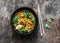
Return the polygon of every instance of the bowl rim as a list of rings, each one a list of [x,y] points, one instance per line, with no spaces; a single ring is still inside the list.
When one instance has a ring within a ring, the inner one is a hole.
[[[17,33],[17,34],[25,36],[25,35],[29,35],[30,34],[36,29],[37,29],[38,23],[38,17],[34,10],[32,8],[26,7],[22,7],[17,9],[12,13],[10,20],[10,23],[12,28],[11,29]],[[15,14],[16,13],[20,11],[21,10],[27,10],[31,12],[31,14],[32,12],[36,19],[36,25],[35,23],[34,29],[33,29],[29,32],[28,33],[22,34],[15,29],[11,20],[12,20],[12,18]]]

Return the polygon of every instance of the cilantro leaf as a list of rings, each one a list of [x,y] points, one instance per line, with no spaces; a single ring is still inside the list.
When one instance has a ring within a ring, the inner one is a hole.
[[[26,10],[24,14],[24,17],[29,18],[30,18],[31,14],[30,12]]]
[[[25,27],[22,31],[22,33],[27,33],[28,31],[29,30]]]
[[[50,29],[50,25],[49,24],[45,24],[45,28],[48,29]]]
[[[15,16],[12,18],[12,22],[17,24],[18,22],[18,18],[19,17]]]
[[[48,21],[49,22],[53,22],[54,20],[54,18],[48,18],[47,22]]]
[[[33,24],[35,22],[35,18],[32,18],[31,22],[32,21]]]

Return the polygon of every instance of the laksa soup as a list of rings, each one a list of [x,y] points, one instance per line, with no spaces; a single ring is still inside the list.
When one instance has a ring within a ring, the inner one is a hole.
[[[36,19],[33,14],[34,13],[29,12],[31,11],[26,10],[22,10],[16,13],[15,14],[12,18],[12,22],[15,29],[19,31],[21,33],[27,33],[34,29],[34,27],[36,23]]]

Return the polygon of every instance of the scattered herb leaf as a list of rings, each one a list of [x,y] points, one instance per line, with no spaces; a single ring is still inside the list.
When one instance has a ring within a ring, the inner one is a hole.
[[[48,29],[50,29],[50,25],[49,24],[45,24],[45,28]]]
[[[53,22],[54,20],[54,18],[48,18],[47,22],[48,21],[49,22]]]

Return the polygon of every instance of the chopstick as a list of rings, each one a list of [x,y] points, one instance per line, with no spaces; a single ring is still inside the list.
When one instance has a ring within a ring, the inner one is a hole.
[[[44,36],[45,33],[44,28],[42,17],[39,4],[38,2],[38,8],[37,6],[38,10],[38,11],[39,23],[40,32],[41,36]]]

